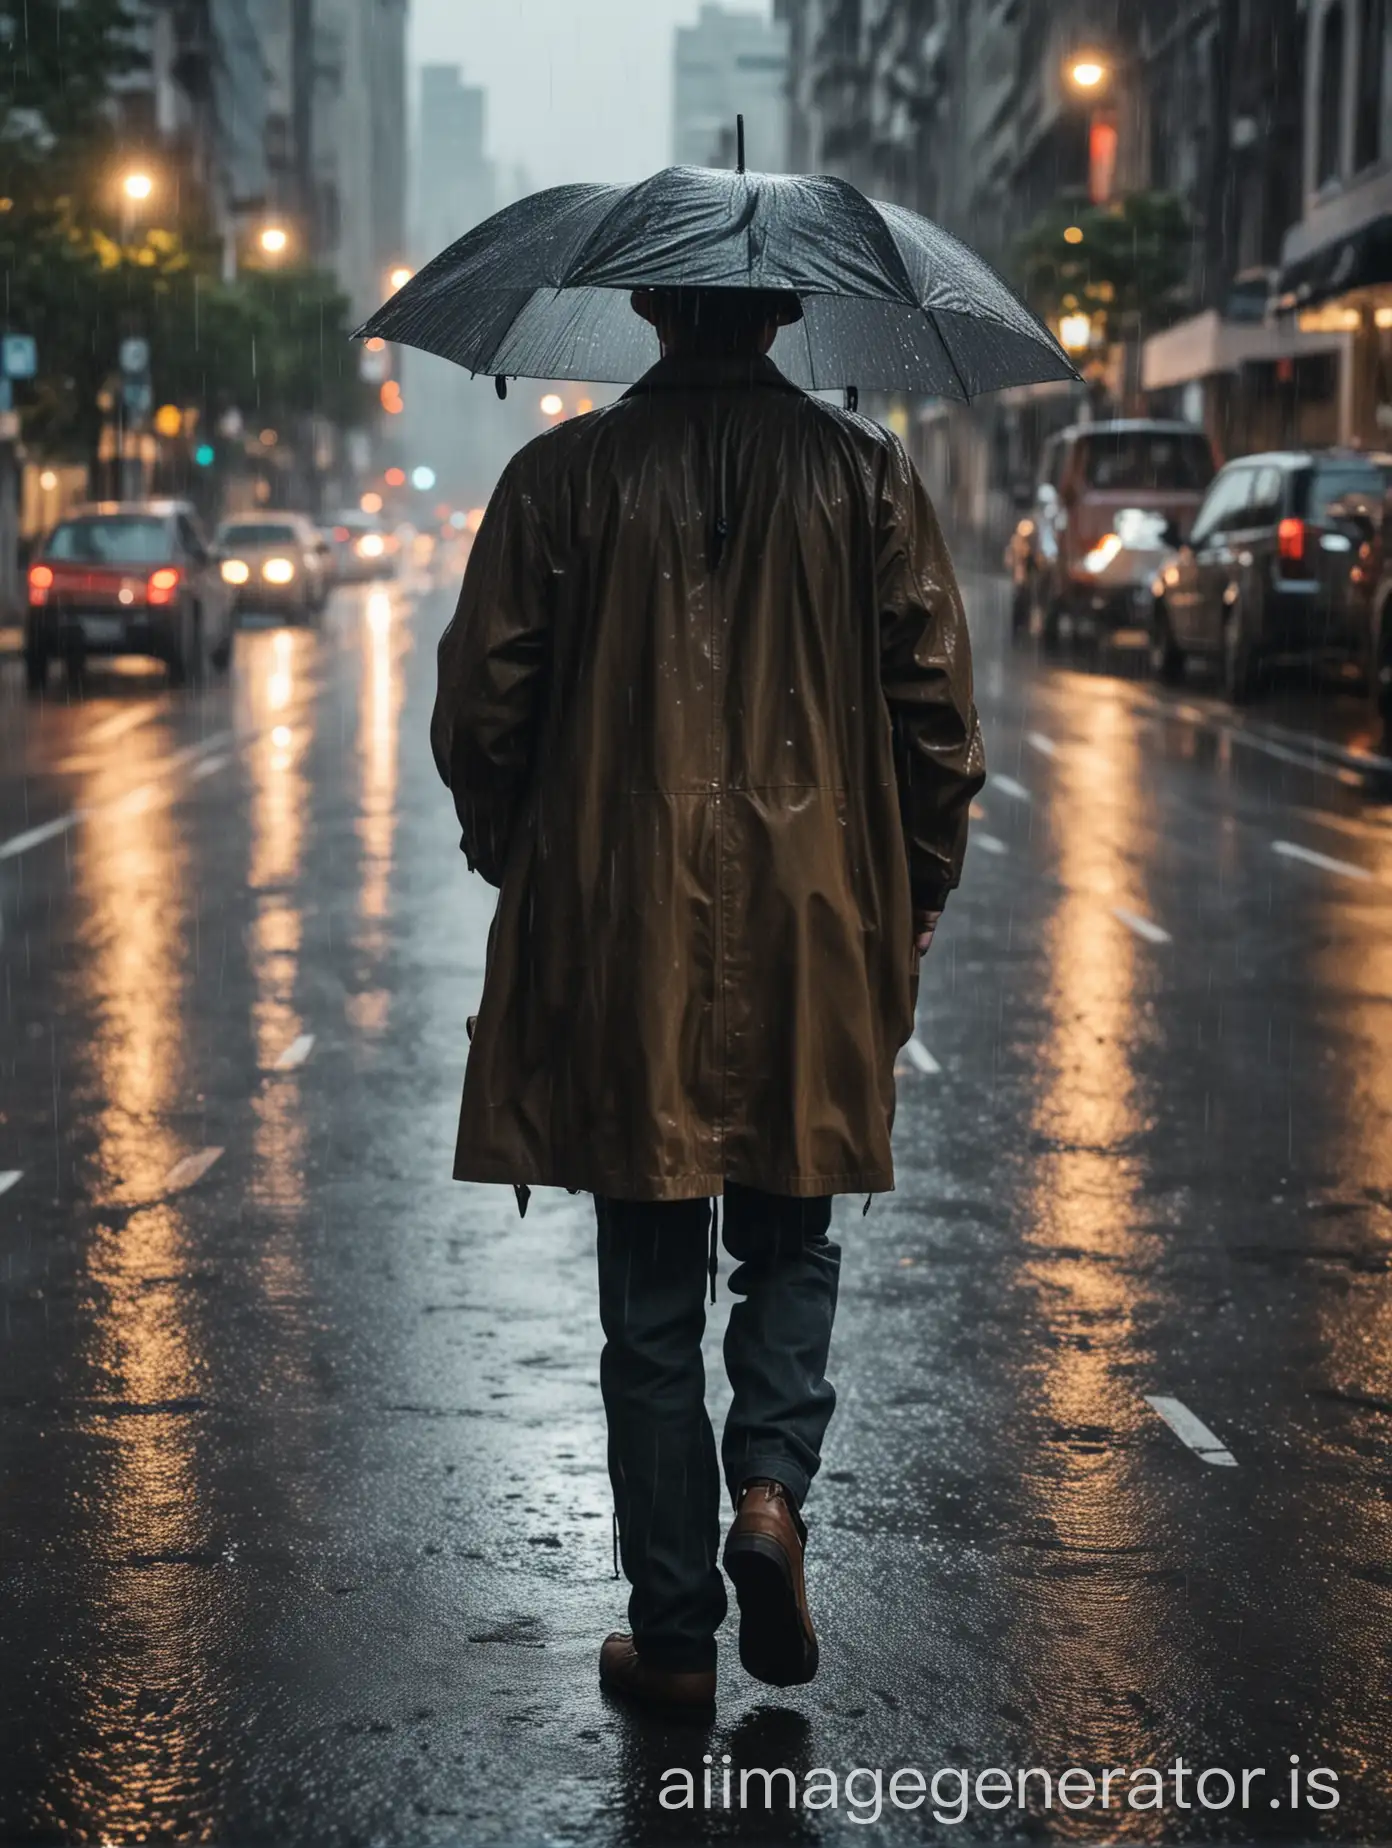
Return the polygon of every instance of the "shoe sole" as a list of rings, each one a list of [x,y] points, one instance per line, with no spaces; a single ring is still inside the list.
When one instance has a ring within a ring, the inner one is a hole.
[[[740,1609],[739,1648],[741,1663],[752,1677],[771,1686],[786,1687],[810,1682],[817,1672],[819,1653],[815,1638],[809,1642],[799,1613],[791,1565],[779,1543],[760,1535],[748,1535],[727,1542],[722,1564],[735,1589]]]

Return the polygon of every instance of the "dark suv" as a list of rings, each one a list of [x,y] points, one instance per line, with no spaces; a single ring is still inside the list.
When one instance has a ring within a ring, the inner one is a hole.
[[[78,510],[55,526],[35,552],[28,570],[24,654],[27,686],[34,693],[44,688],[51,658],[63,659],[70,679],[79,682],[88,656],[142,654],[164,661],[172,684],[202,679],[206,664],[225,668],[231,652],[230,597],[190,507],[178,502],[106,503]]]
[[[1244,456],[1219,473],[1195,518],[1188,540],[1156,579],[1152,613],[1152,659],[1161,679],[1178,681],[1191,654],[1219,662],[1225,691],[1234,704],[1251,698],[1264,664],[1278,657],[1357,664],[1371,681],[1375,659],[1374,598],[1382,554],[1383,473],[1372,459],[1356,451],[1310,450]]]

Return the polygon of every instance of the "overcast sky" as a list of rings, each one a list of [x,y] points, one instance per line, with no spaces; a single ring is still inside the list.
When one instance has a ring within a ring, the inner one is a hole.
[[[412,66],[428,62],[458,63],[468,82],[480,83],[488,90],[488,152],[506,167],[524,163],[533,188],[578,179],[605,181],[638,178],[670,162],[671,64],[673,27],[695,22],[700,0],[411,0]],[[727,5],[768,15],[768,0],[726,0]]]

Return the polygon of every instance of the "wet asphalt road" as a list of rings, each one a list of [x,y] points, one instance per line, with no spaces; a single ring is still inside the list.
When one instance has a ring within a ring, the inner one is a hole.
[[[1238,725],[1200,682],[1176,695],[1094,665],[1053,666],[1009,647],[998,585],[969,586],[990,767],[965,878],[923,972],[918,1041],[903,1056],[895,1195],[837,1202],[845,1271],[832,1370],[841,1403],[808,1513],[823,1672],[787,1696],[746,1679],[726,1625],[719,1724],[711,1734],[634,1720],[599,1696],[595,1649],[625,1606],[612,1574],[588,1199],[542,1191],[520,1223],[511,1193],[448,1179],[468,1014],[476,1006],[493,893],[467,873],[425,735],[447,593],[340,592],[323,630],[243,633],[229,683],[179,696],[153,678],[94,676],[86,700],[27,705],[13,661],[0,669],[0,1459],[0,1834],[4,1839],[336,1843],[986,1838],[1367,1840],[1392,1835],[1392,1496],[1392,802],[1355,699],[1286,691]],[[848,1811],[664,1812],[661,1773],[708,1753],[737,1767],[1166,1766],[1266,1768],[1247,1810],[1190,1808],[969,1812],[957,1826],[889,1806],[871,1832]],[[1290,1808],[1289,1755],[1339,1772],[1336,1811]],[[711,1314],[712,1375],[727,1304]]]

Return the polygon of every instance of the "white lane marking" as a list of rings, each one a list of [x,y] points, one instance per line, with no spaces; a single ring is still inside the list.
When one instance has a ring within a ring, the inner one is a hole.
[[[1031,731],[1025,734],[1025,741],[1034,749],[1043,755],[1052,758],[1057,756],[1059,747],[1050,737],[1038,731]]]
[[[1024,785],[1012,777],[1002,774],[992,774],[989,779],[992,786],[1004,794],[1015,799],[1025,801],[1031,800],[1030,793]]]
[[[1172,941],[1170,934],[1146,916],[1124,907],[1113,906],[1112,915],[1139,936],[1151,943],[1160,944]]]
[[[993,855],[1004,855],[1008,853],[1008,848],[1005,842],[998,837],[988,833],[977,831],[970,834],[969,839],[970,843],[977,846],[982,850]]]
[[[210,1146],[184,1157],[169,1170],[162,1183],[162,1192],[171,1193],[185,1190],[196,1184],[223,1155],[224,1149],[219,1146]]]
[[[81,811],[75,811],[47,823],[29,829],[0,843],[0,860],[16,856],[50,839],[67,832],[83,817]]]
[[[1236,1467],[1236,1459],[1216,1435],[1192,1411],[1176,1398],[1160,1395],[1144,1395],[1145,1401],[1172,1430],[1178,1438],[1204,1462],[1212,1465]]]
[[[83,821],[102,814],[120,816],[144,812],[161,792],[156,783],[147,781],[109,803],[90,809],[74,810],[49,822],[23,832],[0,843],[0,860],[19,855],[71,829]],[[191,775],[198,777],[207,775],[227,761],[226,757],[209,760],[205,754],[234,739],[235,733],[223,730],[174,753],[155,768],[156,775],[166,775],[190,763],[196,765]]]
[[[274,1063],[274,1069],[283,1071],[297,1068],[305,1063],[315,1043],[315,1036],[311,1034],[301,1034],[294,1039],[282,1052]]]
[[[917,1070],[928,1075],[939,1075],[942,1069],[938,1061],[915,1035],[907,1041],[903,1050]]]
[[[1300,861],[1330,872],[1369,883],[1374,877],[1369,871],[1353,863],[1333,857],[1288,841],[1278,840],[1272,843],[1272,850],[1283,857]]]
[[[230,753],[217,753],[198,762],[190,772],[191,780],[198,781],[210,776],[226,767],[232,761]]]
[[[165,702],[153,701],[120,712],[92,727],[80,741],[87,745],[109,743],[142,725],[155,716],[162,708]]]
[[[18,1183],[22,1176],[23,1170],[0,1171],[0,1195],[5,1194]]]

